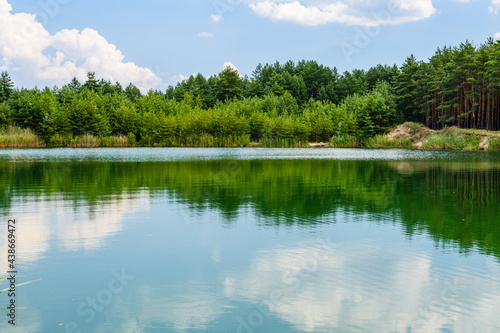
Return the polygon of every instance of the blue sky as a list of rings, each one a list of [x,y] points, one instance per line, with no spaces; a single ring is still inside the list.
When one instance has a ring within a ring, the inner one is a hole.
[[[18,86],[65,85],[74,75],[83,81],[88,70],[96,71],[97,76],[127,84],[131,81],[145,91],[150,88],[163,90],[169,85],[194,73],[201,73],[206,76],[217,74],[226,63],[231,63],[244,75],[250,75],[258,63],[293,60],[314,60],[342,71],[358,68],[367,69],[377,64],[401,64],[410,53],[422,60],[429,58],[439,46],[456,45],[466,40],[479,44],[500,32],[500,0],[338,0],[186,0],[182,1],[150,0],[137,1],[53,0],[0,0],[0,70],[7,70]]]

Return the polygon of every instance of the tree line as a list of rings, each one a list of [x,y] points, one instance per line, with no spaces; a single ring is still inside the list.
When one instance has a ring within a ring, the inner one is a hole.
[[[15,88],[7,72],[0,73],[0,126],[14,126],[31,129],[50,146],[65,146],[72,138],[87,135],[105,138],[120,136],[126,137],[130,144],[169,146],[195,145],[204,146],[232,146],[245,145],[252,141],[273,145],[291,146],[310,141],[328,141],[334,136],[351,136],[361,141],[378,134],[384,134],[392,127],[405,121],[418,121],[434,129],[450,126],[495,130],[500,130],[500,42],[491,39],[477,47],[467,41],[456,47],[441,48],[427,61],[417,61],[414,56],[408,57],[402,66],[379,65],[367,70],[354,70],[340,74],[337,69],[321,65],[314,61],[303,61],[258,65],[250,77],[241,77],[237,71],[228,67],[216,75],[205,78],[202,74],[194,75],[163,92],[151,90],[145,94],[132,84],[124,88],[120,84],[96,78],[94,73],[88,73],[86,82],[80,83],[76,78],[62,87],[38,89]]]

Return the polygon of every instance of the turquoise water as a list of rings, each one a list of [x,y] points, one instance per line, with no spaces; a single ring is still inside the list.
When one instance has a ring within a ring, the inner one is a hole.
[[[7,272],[7,218],[17,218],[18,282],[41,280],[18,288],[16,327],[9,326],[6,318],[0,320],[0,332],[402,332],[500,332],[500,216],[500,153],[342,149],[138,149],[78,149],[0,150],[0,276]],[[4,292],[0,296],[0,309],[10,300]],[[0,280],[0,290],[8,284]]]

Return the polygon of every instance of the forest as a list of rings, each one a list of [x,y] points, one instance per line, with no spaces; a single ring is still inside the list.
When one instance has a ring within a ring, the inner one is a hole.
[[[95,73],[88,73],[86,82],[80,82],[75,78],[68,84],[61,87],[38,89],[16,88],[7,72],[2,72],[0,78],[0,135],[14,134],[40,146],[63,147],[88,146],[195,146],[203,147],[246,146],[256,143],[265,146],[301,146],[309,142],[354,141],[360,144],[377,135],[385,134],[398,124],[408,121],[419,122],[432,129],[441,129],[452,126],[500,131],[500,42],[490,39],[480,46],[466,41],[459,46],[439,48],[428,61],[418,60],[411,54],[401,66],[379,65],[369,69],[339,73],[337,69],[321,65],[314,61],[304,61],[258,65],[250,76],[241,77],[238,72],[228,67],[216,75],[205,78],[202,74],[194,75],[163,92],[151,90],[145,94],[132,84],[124,88],[120,84],[97,78]]]

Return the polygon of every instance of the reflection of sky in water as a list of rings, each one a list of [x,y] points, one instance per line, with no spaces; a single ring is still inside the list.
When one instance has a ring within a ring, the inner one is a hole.
[[[401,332],[429,332],[444,329],[455,332],[493,332],[499,328],[500,287],[499,280],[490,277],[500,277],[498,263],[489,257],[475,256],[461,259],[459,254],[434,249],[432,243],[423,236],[418,236],[411,242],[401,238],[402,230],[393,225],[374,225],[372,215],[355,215],[339,212],[330,219],[345,222],[320,227],[313,233],[257,228],[251,224],[251,212],[241,210],[237,230],[229,230],[219,223],[217,214],[212,211],[200,212],[197,219],[187,225],[183,219],[189,212],[169,201],[150,202],[143,193],[136,197],[112,200],[91,214],[83,207],[61,206],[54,210],[44,201],[25,203],[25,207],[43,212],[37,216],[26,214],[18,217],[25,222],[23,256],[31,258],[24,266],[35,265],[47,255],[53,256],[60,251],[76,252],[75,257],[97,254],[107,248],[106,242],[118,237],[124,227],[123,220],[127,215],[135,214],[156,225],[150,228],[159,238],[170,235],[168,243],[153,246],[162,252],[173,252],[177,259],[164,258],[161,252],[148,259],[146,266],[137,265],[141,255],[130,249],[122,255],[133,255],[127,269],[140,276],[131,284],[128,296],[118,295],[104,311],[104,315],[88,326],[74,312],[78,302],[70,302],[70,318],[82,321],[82,328],[92,327],[94,332],[164,332],[216,331],[221,322],[225,322],[232,332],[236,332],[240,323],[234,318],[247,318],[256,312],[264,321],[254,332],[266,332],[267,322],[276,319],[288,325],[287,331],[307,332],[356,331]],[[35,332],[40,330],[39,322],[47,320],[45,311],[30,306],[23,314],[22,324],[15,332]],[[86,288],[83,280],[59,282],[73,287],[79,284],[85,294],[95,295],[99,288]],[[147,240],[156,235],[137,235],[137,244],[151,250]],[[241,246],[219,242],[229,233],[240,240]],[[135,233],[142,229],[138,220],[127,226]],[[97,272],[99,279],[105,282],[110,277],[109,271]],[[53,320],[65,322],[64,318],[51,313]],[[185,234],[192,235],[188,243],[184,238]],[[246,303],[242,311],[237,305]],[[116,251],[111,257],[121,255]],[[171,218],[164,216],[166,210]]]
[[[91,251],[96,250],[103,246],[107,238],[114,236],[121,230],[122,219],[128,215],[140,211],[149,209],[150,203],[148,194],[144,192],[131,196],[123,195],[119,197],[110,199],[91,210],[85,203],[74,204],[61,198],[51,198],[50,202],[38,197],[37,201],[29,198],[23,198],[23,202],[14,202],[15,209],[9,214],[19,220],[17,232],[21,236],[18,254],[22,259],[21,264],[38,261],[52,243],[57,243],[59,251]],[[7,244],[3,242],[0,245],[0,253],[7,253]]]
[[[407,237],[400,212],[393,210],[389,213],[361,213],[337,208],[335,212],[316,218],[321,223],[307,225],[308,216],[296,216],[304,225],[273,225],[272,220],[280,217],[260,213],[252,201],[239,207],[230,222],[217,206],[191,204],[184,195],[160,191],[152,195],[146,187],[127,194],[101,197],[93,204],[62,195],[46,197],[15,196],[8,213],[19,219],[19,262],[23,280],[44,279],[39,282],[22,287],[18,301],[27,308],[19,313],[19,326],[7,329],[5,320],[0,321],[0,332],[64,332],[69,322],[76,322],[83,332],[201,332],[246,332],[248,327],[254,332],[433,332],[500,332],[500,268],[497,258],[479,253],[478,248],[462,255],[456,244],[439,245],[424,232]],[[114,271],[124,269],[136,278],[88,323],[77,311],[79,305],[106,289]],[[398,165],[404,172],[418,165]],[[255,325],[248,318],[262,318],[262,323]],[[0,253],[6,253],[6,242],[0,242]],[[3,228],[0,235],[5,240]]]

